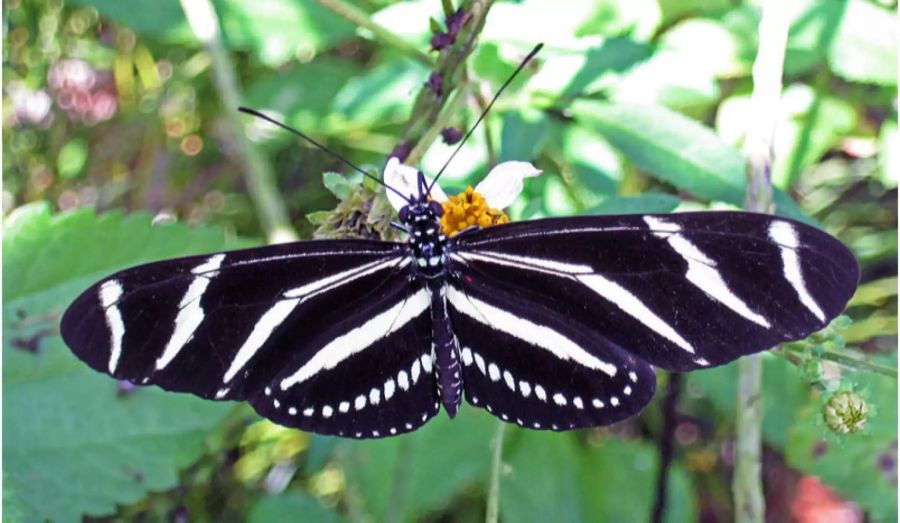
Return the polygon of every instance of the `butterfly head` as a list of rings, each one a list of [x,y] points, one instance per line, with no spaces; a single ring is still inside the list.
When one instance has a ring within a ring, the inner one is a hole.
[[[443,209],[440,203],[431,199],[428,193],[429,185],[422,172],[420,170],[417,177],[418,196],[410,196],[407,201],[408,203],[399,210],[399,217],[401,222],[412,231],[416,224],[438,222],[443,214]]]
[[[443,273],[444,259],[444,245],[447,239],[442,230],[440,220],[443,213],[443,207],[439,202],[429,199],[427,192],[427,183],[420,171],[419,177],[419,193],[417,197],[410,197],[407,204],[400,209],[399,217],[409,235],[409,243],[412,248],[412,255],[419,269],[419,273],[426,278],[437,277]]]

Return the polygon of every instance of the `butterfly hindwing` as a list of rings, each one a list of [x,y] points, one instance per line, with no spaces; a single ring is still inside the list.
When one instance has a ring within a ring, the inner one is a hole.
[[[260,414],[280,424],[325,434],[359,438],[376,438],[408,432],[422,425],[439,411],[430,341],[431,331],[430,297],[423,285],[410,285],[405,287],[395,286],[387,293],[363,304],[354,315],[336,323],[308,341],[310,357],[299,352],[263,390],[249,400]]]
[[[858,263],[842,244],[818,229],[781,218],[747,213],[707,212],[663,215],[629,215],[550,219],[515,223],[461,235],[453,244],[449,270],[457,277],[479,285],[505,291],[518,301],[541,304],[648,362],[667,369],[681,371],[722,364],[746,354],[770,348],[783,341],[799,339],[821,328],[842,311],[858,281]]]
[[[655,390],[656,376],[650,365],[603,337],[537,302],[524,301],[514,295],[481,282],[469,281],[465,277],[451,280],[447,294],[452,321],[459,344],[466,398],[469,403],[487,410],[502,420],[535,429],[565,430],[610,424],[636,414],[650,401]]]

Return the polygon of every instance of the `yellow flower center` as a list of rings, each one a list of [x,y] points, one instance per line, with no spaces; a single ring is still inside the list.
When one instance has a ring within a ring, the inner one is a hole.
[[[469,186],[465,192],[449,197],[447,201],[442,204],[443,212],[440,222],[444,233],[448,236],[452,236],[465,229],[474,226],[478,226],[483,228],[495,225],[509,223],[509,218],[503,211],[491,208],[487,203],[482,195]]]

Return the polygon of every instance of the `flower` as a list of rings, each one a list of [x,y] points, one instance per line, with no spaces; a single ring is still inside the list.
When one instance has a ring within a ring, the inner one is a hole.
[[[827,425],[834,431],[841,434],[845,434],[859,431],[865,427],[868,415],[868,405],[861,395],[852,391],[842,391],[832,396],[826,403],[823,409],[823,416]]]
[[[512,204],[524,187],[524,178],[538,176],[542,172],[529,162],[509,161],[496,165],[484,179],[473,188],[469,186],[462,194],[448,197],[437,183],[431,189],[430,198],[442,204],[444,213],[441,219],[441,225],[446,235],[451,236],[471,226],[485,227],[509,222],[508,218],[502,210]],[[402,164],[393,156],[387,163],[384,173],[384,181],[402,194],[407,194],[413,197],[418,197],[417,180],[418,170]],[[394,208],[399,211],[408,202],[392,191],[387,191],[388,198]],[[426,177],[427,182],[431,183],[430,179]]]
[[[441,135],[443,140],[445,144],[449,145],[453,145],[457,143],[461,140],[462,136],[462,132],[456,128],[452,127],[446,127],[441,131]]]

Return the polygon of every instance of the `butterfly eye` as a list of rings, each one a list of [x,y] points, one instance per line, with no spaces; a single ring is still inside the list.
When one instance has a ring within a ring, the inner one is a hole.
[[[409,215],[409,207],[407,206],[403,206],[399,211],[399,215],[400,221],[405,223],[408,221]]]
[[[432,213],[437,217],[443,216],[443,209],[441,203],[434,201],[429,202],[429,207]]]

